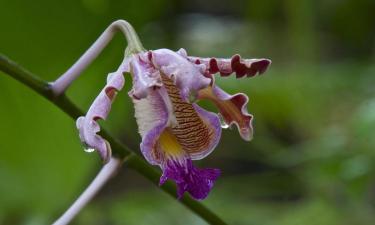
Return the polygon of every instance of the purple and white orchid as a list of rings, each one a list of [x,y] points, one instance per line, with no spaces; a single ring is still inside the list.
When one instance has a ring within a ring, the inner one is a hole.
[[[133,87],[129,93],[133,101],[135,109],[135,114],[142,139],[140,147],[144,156],[149,163],[160,166],[164,173],[159,181],[161,185],[168,179],[174,179],[178,186],[178,197],[181,197],[186,190],[196,199],[205,199],[220,173],[219,169],[199,169],[193,166],[192,161],[202,159],[212,152],[220,140],[221,132],[221,123],[218,114],[207,111],[196,104],[191,102],[191,98],[198,99],[210,99],[215,103],[226,124],[230,125],[236,124],[242,138],[248,141],[252,139],[252,117],[246,110],[248,98],[245,94],[240,93],[233,95],[227,94],[215,84],[213,74],[218,72],[225,76],[235,72],[238,77],[251,76],[263,73],[271,62],[266,59],[241,60],[237,54],[230,59],[204,59],[196,57],[189,57],[183,48],[176,52],[167,49],[161,49],[135,54],[126,59],[117,72],[108,75],[107,84],[89,109],[86,116],[78,119],[77,124],[82,142],[91,148],[98,150],[104,161],[108,160],[110,155],[110,148],[108,143],[96,133],[100,130],[96,119],[105,119],[109,111],[115,92],[121,90],[124,84],[123,72],[129,72],[133,77]]]
[[[215,84],[214,74],[218,73],[222,76],[228,76],[235,73],[237,78],[253,76],[265,72],[271,61],[267,59],[242,59],[238,54],[229,59],[211,58],[204,58],[188,56],[185,50],[181,49],[176,52],[166,49],[145,51],[137,41],[137,37],[132,39],[127,37],[129,42],[136,40],[136,47],[128,51],[124,60],[117,71],[108,75],[107,84],[97,97],[87,112],[86,116],[78,118],[77,123],[80,138],[86,147],[97,150],[104,162],[108,161],[111,155],[111,149],[109,143],[97,134],[100,130],[97,120],[106,118],[110,110],[112,102],[117,92],[121,90],[124,84],[124,73],[130,73],[133,81],[133,86],[129,93],[135,108],[135,115],[142,140],[140,147],[141,151],[145,158],[150,164],[160,166],[163,172],[160,181],[160,186],[168,179],[174,180],[178,188],[178,198],[182,197],[185,192],[189,192],[192,197],[199,200],[206,198],[216,180],[220,174],[220,169],[201,169],[194,167],[192,160],[199,160],[204,158],[214,150],[220,139],[222,127],[228,127],[234,124],[236,125],[242,138],[248,141],[252,139],[253,132],[252,123],[252,115],[247,112],[248,97],[242,93],[231,95],[227,93]],[[209,99],[217,106],[219,113],[208,112],[196,103],[202,99]]]

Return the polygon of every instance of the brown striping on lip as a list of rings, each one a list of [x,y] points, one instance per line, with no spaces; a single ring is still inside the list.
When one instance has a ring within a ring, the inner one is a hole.
[[[166,76],[167,75],[161,74],[163,84],[166,89],[173,106],[174,111],[177,123],[177,126],[170,128],[172,132],[176,137],[178,141],[182,146],[184,151],[191,155],[197,154],[208,149],[210,142],[214,136],[214,132],[211,127],[206,124],[195,110],[192,104],[187,102],[183,101],[180,95],[180,90],[176,86],[171,79]]]

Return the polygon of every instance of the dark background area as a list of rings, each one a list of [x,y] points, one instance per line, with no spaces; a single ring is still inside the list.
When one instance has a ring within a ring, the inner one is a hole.
[[[249,110],[254,116],[255,137],[251,142],[243,142],[235,129],[224,131],[218,148],[208,157],[198,162],[199,166],[221,168],[222,174],[210,195],[203,203],[231,224],[295,225],[373,224],[375,219],[375,141],[374,137],[375,117],[375,0],[299,0],[271,1],[255,0],[187,1],[157,0],[153,1],[125,0],[82,0],[52,1],[0,0],[0,51],[44,79],[52,81],[69,68],[111,22],[117,19],[126,19],[134,26],[147,49],[169,48],[175,50],[184,47],[190,55],[228,57],[238,52],[245,58],[270,58],[274,62],[266,74],[250,79],[218,78],[217,82],[229,93],[244,92],[250,96]],[[101,166],[98,155],[85,153],[80,143],[74,122],[50,103],[24,86],[0,72],[0,224],[48,224],[60,215],[87,185]],[[75,221],[75,224],[204,224],[206,223],[136,173],[124,167],[117,178],[111,181]],[[112,43],[70,88],[68,94],[81,108],[86,110],[104,84],[107,74],[115,70],[122,60],[126,44],[122,35],[117,35]],[[131,86],[131,79],[126,76],[126,87],[118,96],[108,120],[101,124],[125,143],[138,151],[140,142],[133,113],[133,107],[127,93]]]

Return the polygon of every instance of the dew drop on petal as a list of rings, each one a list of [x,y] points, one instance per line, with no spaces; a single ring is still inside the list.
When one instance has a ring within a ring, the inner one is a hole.
[[[225,121],[222,115],[219,113],[218,116],[219,114],[220,123],[222,128],[225,129],[229,128],[229,126]]]
[[[95,151],[95,149],[93,148],[84,148],[84,151],[90,153]]]
[[[81,143],[83,148],[85,152],[90,153],[95,151],[95,149],[87,145],[87,144],[83,142]]]

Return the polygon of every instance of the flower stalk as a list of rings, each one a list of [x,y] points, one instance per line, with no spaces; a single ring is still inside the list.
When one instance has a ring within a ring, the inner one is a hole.
[[[109,25],[105,30],[99,37],[81,57],[63,74],[55,81],[50,83],[54,95],[58,96],[64,93],[64,92],[75,79],[81,74],[83,70],[87,68],[92,62],[102,51],[108,44],[112,39],[117,32],[123,33],[127,41],[128,45],[125,51],[125,58],[130,55],[145,51],[141,43],[137,34],[134,29],[127,21],[123,20],[118,20]]]

